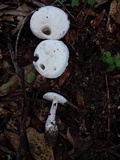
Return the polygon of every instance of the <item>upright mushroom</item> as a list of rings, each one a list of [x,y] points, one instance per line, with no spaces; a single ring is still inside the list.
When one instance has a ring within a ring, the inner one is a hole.
[[[51,92],[47,92],[47,93],[43,95],[43,98],[49,101],[52,101],[52,103],[49,113],[48,117],[45,124],[45,131],[46,135],[45,133],[48,142],[49,144],[53,144],[53,145],[55,144],[58,132],[58,128],[56,122],[56,113],[58,105],[58,103],[61,103],[62,105],[66,104],[70,106],[78,111],[79,111],[77,107],[73,104],[70,102],[65,98],[61,95],[57,94],[59,93]]]
[[[56,93],[52,92],[49,92],[45,94],[44,93],[43,98],[47,100],[52,101],[52,103],[48,117],[45,124],[45,130],[48,141],[51,142],[52,139],[52,141],[53,145],[57,137],[58,132],[58,128],[56,124],[56,113],[58,105],[58,103],[65,104],[67,101],[64,97]]]
[[[33,62],[34,65],[37,71],[43,76],[47,78],[56,78],[60,76],[65,70],[68,64],[69,52],[68,48],[67,47],[62,41],[56,40],[46,40],[39,43],[34,52],[34,56],[37,56],[39,59],[35,62]]]
[[[67,14],[62,10],[56,7],[52,6],[44,6],[46,7],[42,7],[32,15],[30,22],[30,26],[31,30],[35,36],[41,39],[59,39],[63,37],[67,32],[69,28],[70,24]]]

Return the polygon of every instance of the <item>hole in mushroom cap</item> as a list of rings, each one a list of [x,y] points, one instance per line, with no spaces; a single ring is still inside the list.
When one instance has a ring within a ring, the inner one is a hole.
[[[50,35],[51,33],[51,32],[50,28],[46,27],[42,29],[42,33],[47,34],[45,35]]]
[[[45,70],[45,66],[42,64],[40,64],[41,69],[44,70]]]
[[[39,58],[38,56],[34,56],[33,59],[34,62],[37,62]]]
[[[36,53],[35,52],[33,59],[34,62],[37,62],[39,58],[39,55]]]
[[[54,71],[56,71],[56,69],[58,68],[54,67]]]
[[[54,71],[56,71],[56,67],[54,67]]]

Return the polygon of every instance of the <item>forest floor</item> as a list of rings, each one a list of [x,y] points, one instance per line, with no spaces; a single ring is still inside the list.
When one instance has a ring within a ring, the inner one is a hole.
[[[120,2],[116,0],[97,1],[100,2],[92,7],[86,3],[81,3],[77,6],[72,7],[69,1],[65,3],[61,4],[60,1],[48,0],[35,1],[31,0],[2,0],[0,3],[0,160],[79,160],[116,160],[120,159],[120,67],[114,66],[114,70],[111,70],[111,64],[103,62],[101,58],[108,50],[111,54],[112,59],[118,55],[118,66],[120,62]],[[67,46],[70,52],[69,62],[66,70],[60,77],[53,79],[49,79],[42,76],[36,71],[32,62],[36,59],[33,55],[35,49],[38,43],[42,41],[33,35],[30,29],[29,24],[31,16],[36,9],[48,5],[52,5],[60,8],[67,13],[70,21],[70,29],[62,40]],[[56,116],[56,122],[58,126],[58,135],[56,140],[53,136],[50,140],[51,146],[45,136],[45,123],[49,113],[51,102],[44,100],[43,95],[50,91],[58,93],[65,97],[72,105],[67,104],[63,105],[59,104]]]

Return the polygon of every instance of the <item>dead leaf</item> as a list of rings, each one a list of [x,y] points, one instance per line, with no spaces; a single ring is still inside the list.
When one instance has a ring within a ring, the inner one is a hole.
[[[116,36],[117,40],[120,41],[120,31],[117,31]]]
[[[93,146],[93,139],[92,141],[91,137],[89,137],[87,138],[78,140],[76,145],[75,152],[80,154],[85,153]]]
[[[60,131],[61,131],[65,129],[65,125],[61,120],[60,118],[57,118],[57,123],[59,130]]]
[[[93,9],[94,8],[88,7],[90,8],[85,8],[84,10],[84,14],[90,16],[96,16],[96,14]]]
[[[36,77],[35,81],[33,85],[34,88],[40,88],[41,86],[42,85],[46,83],[46,78],[39,74],[36,76]]]
[[[108,17],[107,24],[107,28],[110,33],[114,33],[113,32],[116,27],[116,26],[113,22],[112,24],[111,18],[114,18],[114,16],[118,11],[118,6],[120,6],[120,2],[118,2],[115,0],[113,0],[110,5],[110,7]]]
[[[38,131],[40,132],[38,133],[43,133],[45,123],[42,122],[42,120],[41,122],[37,116],[32,116],[31,122],[30,125],[32,128],[33,126],[35,130],[36,129]]]
[[[73,43],[75,39],[76,35],[76,31],[74,30],[69,30],[66,35],[65,38],[65,40],[66,44],[70,44],[69,45]]]
[[[60,76],[59,81],[59,86],[62,86],[67,80],[70,76],[71,73],[70,70],[66,69],[64,73]]]
[[[18,77],[15,75],[13,75],[9,80],[9,81],[3,84],[0,88],[0,96],[4,96],[8,94],[11,90],[14,90],[17,86],[18,88],[19,82],[18,81]]]
[[[107,2],[109,0],[96,0],[95,2],[97,3],[94,5],[95,7],[96,8],[103,4]]]
[[[27,128],[26,132],[29,144],[31,155],[32,153],[33,158],[35,158],[35,160],[54,160],[54,157],[52,148],[48,146],[44,137],[44,134],[43,133],[41,134],[38,132],[33,128],[29,127],[30,128]]]
[[[86,124],[84,118],[79,128],[80,132],[84,132],[88,130],[87,129]]]
[[[6,125],[6,129],[14,131],[18,131],[19,125],[20,123],[17,122],[16,119],[10,118]]]
[[[24,67],[25,73],[25,79],[27,82],[28,83],[32,83],[36,76],[36,71],[32,64],[31,64],[29,65],[28,65]]]
[[[67,128],[67,135],[66,133],[67,138],[72,145],[74,148],[76,144],[76,141],[73,137],[70,132],[70,128]]]
[[[20,136],[17,134],[13,132],[7,131],[9,130],[4,130],[4,133],[6,138],[9,142],[9,143],[13,149],[17,152],[20,144]],[[27,146],[25,141],[22,141],[22,144],[24,144],[21,149],[21,155],[24,156],[25,156],[27,151],[26,146]]]
[[[78,106],[84,106],[84,98],[83,97],[78,90],[75,92],[76,102]]]
[[[7,117],[6,116],[11,112],[5,109],[0,106],[0,114],[1,118],[3,116]],[[0,103],[0,105],[1,105],[1,104]]]
[[[0,10],[8,8],[8,5],[2,4],[0,4]]]
[[[4,13],[4,15],[10,15],[13,16],[11,15],[16,16],[27,16],[33,9],[24,3],[22,5],[17,8],[13,10],[9,10]]]
[[[12,35],[14,35],[20,28],[22,24],[24,17],[22,16],[17,16],[18,23],[15,29],[12,30]]]
[[[0,86],[0,96],[4,96],[8,94],[9,94],[9,92],[14,90],[15,89],[19,86],[19,80],[17,75],[15,73],[14,75],[10,77],[8,82],[5,83]],[[36,71],[33,67],[33,65],[29,65],[25,67],[25,80],[29,83],[33,83],[31,82],[35,79],[36,75]]]
[[[25,126],[27,128],[29,126],[31,119],[30,115],[29,117],[28,115],[26,119]]]
[[[71,135],[69,126],[67,129],[67,134],[66,135],[68,140],[72,146],[72,148],[67,152],[66,156],[70,156],[74,154],[75,153],[75,149],[74,151],[76,144],[75,138]]]
[[[114,16],[114,19],[116,20],[116,24],[117,22],[120,26],[120,12],[118,13]]]
[[[35,106],[35,111],[34,109],[35,114],[38,118],[40,121],[45,123],[47,117],[49,113],[49,108],[41,105],[41,107],[40,108],[36,108]],[[43,103],[44,105],[44,102],[40,101],[40,103],[39,102],[37,103],[41,104]],[[46,105],[47,104],[45,104],[45,105]]]
[[[5,130],[4,129],[4,133],[6,137],[13,149],[17,152],[20,142],[20,136],[17,134],[16,133]]]
[[[94,28],[98,27],[100,24],[105,14],[105,10],[104,9],[102,13],[97,15],[94,20],[91,21],[91,26]]]

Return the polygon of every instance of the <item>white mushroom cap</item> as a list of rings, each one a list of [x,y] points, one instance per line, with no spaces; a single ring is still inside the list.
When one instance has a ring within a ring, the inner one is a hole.
[[[44,6],[46,7],[42,7],[32,15],[30,22],[30,26],[31,30],[35,36],[41,39],[59,39],[63,37],[67,32],[69,28],[70,24],[67,14],[62,10],[56,7],[52,6]]]
[[[37,56],[39,59],[35,62],[33,62],[34,65],[37,71],[43,76],[47,78],[56,78],[60,76],[65,70],[67,65],[68,65],[69,51],[67,47],[62,41],[54,40],[46,40],[39,43],[34,52],[34,56]]]
[[[47,92],[47,93],[43,95],[43,98],[50,101],[56,100],[57,102],[63,104],[67,103],[67,99],[63,97],[63,96],[58,94],[54,92]]]

